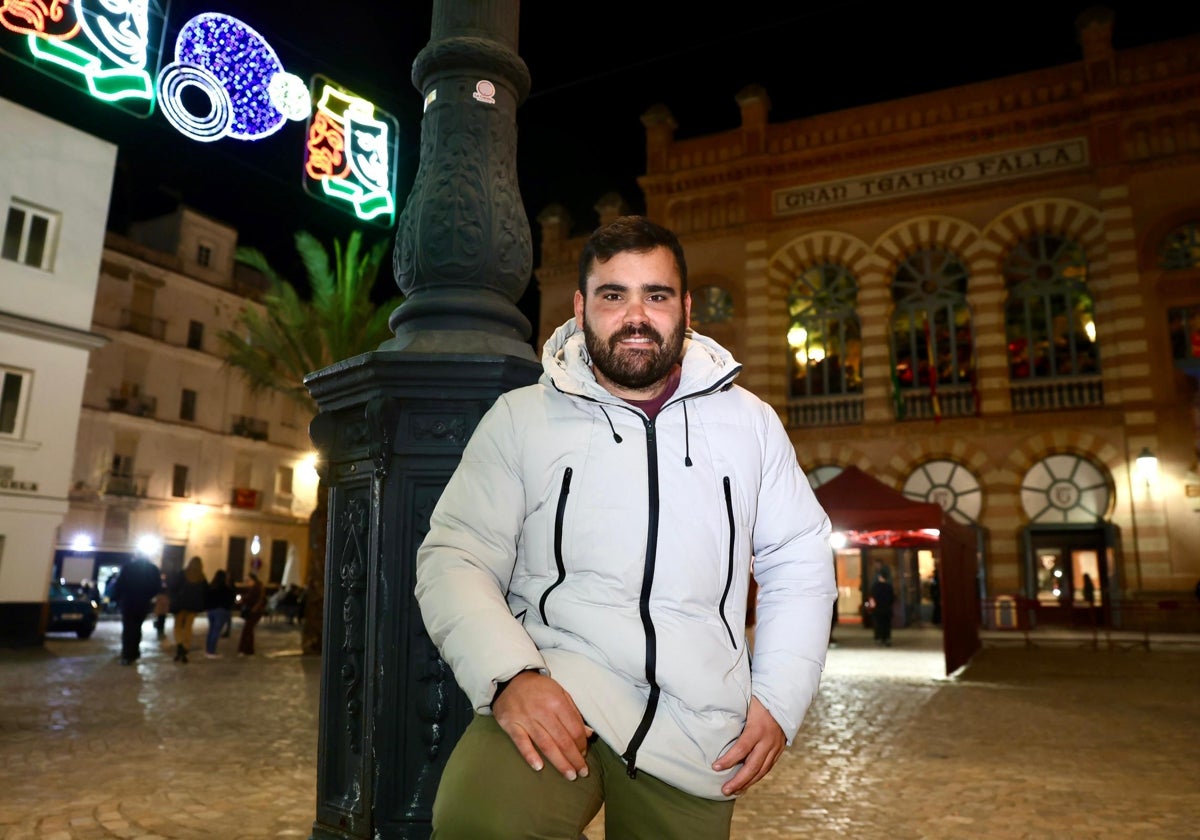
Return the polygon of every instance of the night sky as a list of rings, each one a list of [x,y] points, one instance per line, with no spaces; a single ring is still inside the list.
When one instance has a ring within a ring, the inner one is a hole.
[[[703,11],[710,4],[614,0],[596,4],[527,0],[522,4],[519,52],[532,73],[532,94],[518,110],[518,168],[521,192],[537,245],[536,215],[552,203],[565,204],[581,233],[597,223],[592,206],[605,192],[618,191],[635,211],[644,209],[635,179],[644,171],[644,131],[639,118],[652,104],[666,104],[676,117],[679,139],[734,128],[740,121],[734,95],[751,82],[763,85],[772,100],[772,123],[1080,60],[1073,20],[1089,3],[1015,1],[1010,4],[833,2],[815,3],[740,1],[718,14]],[[0,95],[120,145],[109,228],[120,231],[129,222],[170,211],[181,201],[240,229],[240,243],[260,247],[285,274],[295,269],[292,235],[305,228],[325,240],[346,237],[357,221],[307,195],[301,185],[304,122],[293,122],[260,143],[224,139],[207,145],[186,140],[158,112],[143,120],[113,109],[0,53]],[[235,15],[267,38],[287,70],[306,80],[314,73],[325,74],[394,115],[400,123],[398,197],[401,208],[416,170],[421,100],[410,79],[413,59],[429,39],[431,1],[394,0],[366,2],[171,0],[165,64],[180,26],[195,14],[210,10]],[[1200,4],[1120,1],[1109,5],[1116,10],[1114,41],[1119,48],[1200,32]],[[364,227],[369,239],[390,233],[377,227]],[[380,300],[396,290],[381,283]]]

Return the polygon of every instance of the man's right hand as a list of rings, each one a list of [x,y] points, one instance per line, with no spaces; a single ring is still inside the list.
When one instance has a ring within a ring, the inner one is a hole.
[[[569,780],[588,775],[586,760],[587,741],[593,731],[585,723],[571,696],[553,679],[535,671],[524,671],[514,677],[493,704],[492,711],[497,722],[512,740],[523,757],[535,771],[543,769],[542,755]]]

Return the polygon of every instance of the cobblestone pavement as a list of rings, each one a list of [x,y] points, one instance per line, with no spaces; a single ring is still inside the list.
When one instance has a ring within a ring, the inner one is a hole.
[[[938,636],[932,630],[897,630],[892,649],[875,648],[862,628],[841,626],[819,695],[797,740],[771,775],[740,800],[734,816],[734,840],[778,838],[1087,838],[1091,840],[1169,840],[1200,837],[1200,644],[1170,649],[1095,649],[1075,638],[1036,646],[989,642],[964,671],[943,677]],[[89,641],[58,635],[35,651],[0,650],[0,840],[89,840],[93,838],[241,840],[308,837],[315,814],[316,748],[320,661],[299,655],[299,631],[280,623],[260,625],[258,657],[233,657],[234,640],[222,640],[224,658],[208,661],[197,651],[187,666],[172,663],[172,651],[157,648],[149,622],[143,657],[134,668],[118,665],[119,622],[105,621]],[[604,840],[599,820],[587,832],[589,840]]]

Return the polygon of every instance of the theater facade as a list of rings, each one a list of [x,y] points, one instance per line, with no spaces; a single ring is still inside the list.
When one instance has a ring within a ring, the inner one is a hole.
[[[678,231],[688,253],[693,328],[723,342],[745,366],[739,382],[775,406],[786,424],[802,465],[817,485],[852,464],[915,500],[934,501],[977,534],[980,594],[985,604],[1009,597],[1030,599],[1050,622],[1093,599],[1098,611],[1141,603],[1194,602],[1200,566],[1200,36],[1114,51],[1111,15],[1098,10],[1078,19],[1082,59],[1067,65],[773,125],[767,91],[754,85],[739,92],[740,126],[703,137],[675,139],[676,121],[664,105],[645,112],[646,170],[639,180],[648,216]],[[541,213],[541,337],[569,318],[581,241],[564,209],[554,205]],[[602,222],[622,212],[621,198],[610,194],[596,205]],[[909,585],[928,585],[928,568],[914,568]]]

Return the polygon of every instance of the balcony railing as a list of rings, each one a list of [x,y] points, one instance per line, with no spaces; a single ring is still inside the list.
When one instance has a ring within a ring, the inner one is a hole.
[[[157,401],[155,397],[124,394],[120,391],[113,389],[108,399],[109,410],[142,417],[155,417]]]
[[[104,485],[104,493],[109,495],[141,498],[147,495],[148,474],[130,475],[110,472],[106,475]]]
[[[235,435],[264,441],[268,439],[269,422],[261,419],[240,415],[234,415],[232,419],[231,433]]]
[[[1011,409],[1017,413],[1100,407],[1104,404],[1101,376],[1096,375],[1047,378],[1010,380]]]
[[[788,426],[792,428],[862,424],[863,417],[863,397],[859,394],[843,395],[794,399],[787,405],[787,414]]]
[[[969,384],[955,386],[938,386],[936,394],[937,406],[941,411],[935,411],[933,395],[926,389],[901,391],[902,415],[897,419],[908,420],[926,420],[938,418],[968,417],[976,415],[976,394]]]
[[[147,314],[138,313],[128,309],[121,309],[120,329],[158,340],[163,340],[165,335],[166,321]]]

